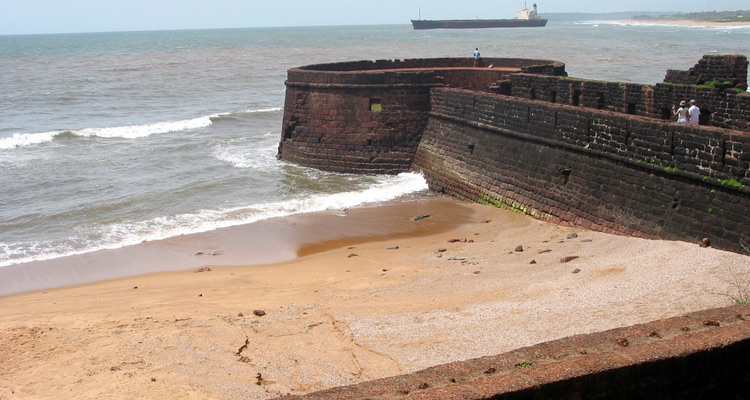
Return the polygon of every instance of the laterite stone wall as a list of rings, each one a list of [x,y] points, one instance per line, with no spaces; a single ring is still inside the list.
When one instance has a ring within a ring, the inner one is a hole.
[[[430,89],[439,86],[452,86],[478,91],[490,91],[497,81],[506,79],[512,73],[524,70],[564,74],[564,65],[553,61],[513,59],[483,59],[483,63],[492,64],[493,68],[471,68],[473,59],[429,59],[364,61],[316,65],[289,70],[282,131],[278,154],[279,159],[323,170],[346,173],[393,174],[409,170],[427,120],[430,107]]]
[[[500,400],[523,399],[636,399],[647,400],[718,399],[747,399],[750,378],[750,304],[708,310],[671,318],[590,334],[573,336],[518,349],[502,354],[444,364],[416,372],[308,394],[281,396],[278,400],[349,400],[360,399],[383,400],[470,400],[491,399]]]
[[[750,93],[746,93],[748,60],[745,56],[704,56],[696,66],[687,71],[668,70],[664,83],[653,85],[597,81],[555,76],[520,73],[511,75],[509,79],[512,90],[511,94],[516,97],[587,108],[612,111],[624,114],[644,116],[664,120],[675,120],[671,109],[681,101],[694,99],[701,109],[700,124],[749,132],[750,128]]]
[[[741,252],[741,242],[750,243],[750,171],[747,151],[750,147],[750,134],[720,128],[688,125],[617,113],[457,89],[435,88],[431,92],[432,110],[414,160],[413,169],[423,173],[431,189],[462,199],[512,208],[546,220],[571,223],[595,230],[696,242],[707,236],[715,246]]]

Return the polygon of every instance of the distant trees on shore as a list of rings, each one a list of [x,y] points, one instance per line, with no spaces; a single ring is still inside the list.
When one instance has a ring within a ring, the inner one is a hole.
[[[688,13],[681,13],[658,15],[650,15],[646,14],[633,16],[632,19],[637,20],[685,20],[705,22],[750,22],[750,10],[739,10],[735,11],[712,11]]]

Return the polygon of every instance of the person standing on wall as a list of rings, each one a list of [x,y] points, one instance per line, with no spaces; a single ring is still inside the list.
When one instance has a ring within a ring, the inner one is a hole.
[[[696,104],[696,100],[690,100],[690,106],[688,110],[688,120],[689,124],[699,125],[700,112],[700,108],[694,104]]]
[[[474,62],[473,66],[475,67],[479,67],[480,53],[478,49],[479,48],[475,48],[474,55]]]
[[[675,106],[672,106],[673,116],[677,116],[677,122],[680,123],[687,123],[688,121],[688,109],[686,105],[686,104],[685,100],[681,101],[679,105],[680,105],[679,109],[675,109]]]

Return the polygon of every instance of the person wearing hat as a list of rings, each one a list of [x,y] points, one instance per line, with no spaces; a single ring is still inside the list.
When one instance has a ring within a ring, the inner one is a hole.
[[[690,106],[688,110],[688,123],[696,125],[700,124],[699,123],[700,111],[699,107],[694,104],[696,104],[696,100],[690,100]]]
[[[679,105],[680,105],[679,109],[675,109],[675,106],[672,106],[673,116],[677,116],[677,122],[680,123],[687,123],[688,121],[687,116],[688,118],[688,109],[686,105],[686,104],[685,100],[681,101]]]

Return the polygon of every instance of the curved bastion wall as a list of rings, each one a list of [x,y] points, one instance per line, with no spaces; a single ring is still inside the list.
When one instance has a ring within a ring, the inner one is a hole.
[[[280,159],[323,170],[348,173],[397,173],[409,170],[427,120],[430,107],[430,88],[448,86],[480,91],[491,91],[498,81],[506,80],[511,73],[524,71],[540,74],[565,75],[564,64],[543,60],[505,59],[483,59],[482,63],[488,67],[472,68],[473,59],[438,58],[424,59],[362,61],[315,65],[291,69],[288,74],[281,140],[278,155]]]
[[[422,172],[431,189],[459,198],[509,208],[546,220],[569,223],[600,231],[696,242],[706,237],[713,246],[739,252],[750,245],[750,95],[747,90],[747,59],[743,56],[706,56],[690,71],[668,71],[664,84],[646,85],[585,80],[567,77],[562,62],[502,59],[483,60],[490,65],[472,69],[470,59],[397,60],[316,65],[290,70],[278,158],[323,170],[352,173],[394,173],[411,170]],[[701,108],[701,125],[676,124],[671,117],[671,105],[689,97],[696,99]],[[689,79],[712,84],[688,84]]]

